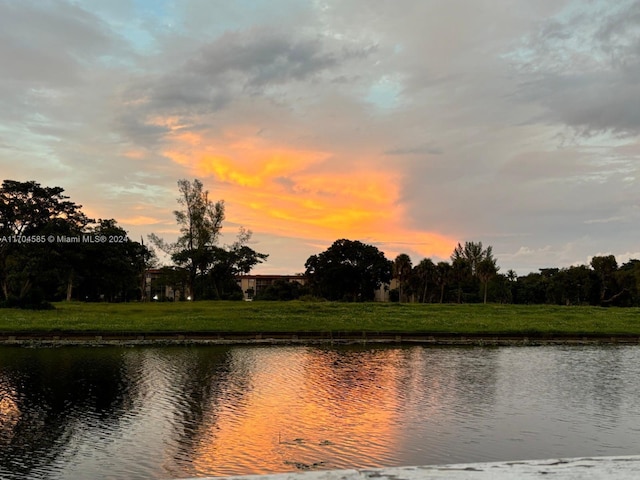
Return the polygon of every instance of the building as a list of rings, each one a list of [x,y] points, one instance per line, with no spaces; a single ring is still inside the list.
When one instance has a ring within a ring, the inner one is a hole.
[[[307,278],[300,274],[298,275],[244,275],[237,277],[237,282],[241,289],[244,295],[244,299],[248,301],[251,300],[261,292],[278,280],[283,280],[289,282],[296,282],[302,285],[306,285]]]
[[[390,291],[399,288],[399,283],[398,279],[394,278],[388,283],[383,283],[374,293],[374,301],[379,302],[390,302]]]
[[[165,267],[161,269],[150,269],[145,272],[145,300],[150,301],[173,301],[191,299],[186,285],[175,285],[171,283],[170,267]],[[241,275],[236,278],[236,282],[241,289],[245,300],[250,301],[278,280],[283,280],[289,282],[296,282],[304,286],[307,282],[307,278],[301,274],[294,275]],[[374,301],[381,302],[386,302],[390,301],[390,290],[397,289],[398,285],[397,279],[392,279],[390,283],[384,284],[374,292]],[[180,290],[180,286],[184,288],[184,296]]]
[[[242,290],[245,300],[250,301],[261,292],[278,280],[284,280],[290,282],[294,281],[302,285],[307,284],[307,278],[301,274],[295,275],[244,275],[237,277],[237,282]],[[381,302],[386,302],[390,301],[390,290],[397,289],[399,285],[398,280],[394,278],[390,283],[386,283],[374,292],[374,301]]]
[[[155,268],[146,270],[145,275],[145,301],[165,301],[190,300],[190,294],[187,287],[183,285],[184,295],[176,284],[171,282],[171,273],[176,271],[170,267],[164,267],[160,269]]]

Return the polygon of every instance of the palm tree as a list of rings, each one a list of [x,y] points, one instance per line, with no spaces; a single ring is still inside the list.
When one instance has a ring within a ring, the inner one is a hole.
[[[460,257],[453,260],[452,263],[451,275],[453,279],[457,282],[458,289],[457,290],[457,302],[462,304],[462,298],[463,282],[468,279],[472,277],[472,265],[465,257]]]
[[[476,273],[478,277],[484,285],[484,299],[483,303],[486,304],[487,302],[487,291],[488,281],[495,276],[500,267],[497,267],[494,259],[486,258],[478,263]]]
[[[422,290],[421,303],[425,303],[427,296],[428,286],[430,282],[435,280],[436,274],[436,266],[430,258],[424,258],[414,269],[415,276],[423,283],[421,284]]]
[[[398,279],[399,287],[399,301],[402,302],[403,300],[403,292],[404,286],[408,279],[411,274],[412,268],[412,264],[411,259],[408,254],[400,253],[395,259],[393,265],[393,272],[394,278]]]
[[[444,292],[445,286],[449,283],[452,267],[448,262],[440,261],[436,266],[436,272],[437,282],[440,287],[440,298],[439,303],[443,304]]]
[[[467,279],[477,278],[484,285],[484,303],[486,303],[487,289],[488,282],[497,272],[496,260],[493,255],[491,246],[484,248],[482,242],[465,242],[463,247],[459,242],[451,256],[451,258],[458,282],[458,300],[460,303],[462,290],[462,285],[465,275]]]
[[[492,246],[489,246],[484,250],[482,242],[465,242],[464,248],[459,242],[451,256],[452,262],[459,259],[463,259],[467,261],[473,276],[477,276],[478,266],[483,260],[488,259],[493,260]]]

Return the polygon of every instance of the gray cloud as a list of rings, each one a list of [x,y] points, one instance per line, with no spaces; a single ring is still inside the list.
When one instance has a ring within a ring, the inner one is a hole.
[[[270,30],[256,29],[241,32],[227,32],[214,42],[201,49],[185,66],[185,70],[200,76],[215,77],[235,73],[245,77],[245,86],[262,87],[268,84],[275,84],[293,80],[300,81],[329,68],[334,67],[341,60],[334,53],[324,52],[322,42],[318,39],[293,40],[290,36]]]
[[[440,155],[444,153],[442,149],[431,145],[418,145],[420,146],[408,147],[399,147],[386,150],[383,154],[392,156],[397,155]]]
[[[302,82],[314,82],[324,74],[331,76],[331,71],[352,61],[364,58],[376,50],[374,46],[334,44],[323,36],[298,37],[268,28],[252,28],[247,30],[226,32],[214,41],[198,48],[179,67],[168,72],[141,80],[126,93],[130,99],[145,98],[144,108],[152,111],[168,113],[174,112],[193,113],[214,112],[229,105],[234,99],[249,95],[259,95],[268,94],[268,88]],[[333,78],[326,78],[329,83]]]
[[[5,1],[0,3],[0,62],[4,68],[0,85],[5,85],[10,81],[19,81],[24,86],[42,86],[55,87],[72,85],[79,81],[84,62],[92,62],[96,55],[114,53],[114,47],[119,44],[118,39],[111,36],[106,25],[96,16],[75,5],[64,2],[33,2],[27,1],[15,2]]]
[[[564,21],[552,20],[545,22],[535,34],[531,35],[514,55],[523,77],[520,82],[519,98],[539,105],[546,111],[536,119],[558,122],[574,127],[583,135],[609,131],[621,134],[634,136],[640,132],[640,32],[637,28],[640,11],[638,2],[621,3],[620,9],[611,11],[594,10],[576,13]]]

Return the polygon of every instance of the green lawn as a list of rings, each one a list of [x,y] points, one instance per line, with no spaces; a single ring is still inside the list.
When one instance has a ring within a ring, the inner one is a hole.
[[[468,334],[478,333],[549,334],[640,334],[640,308],[617,308],[505,305],[431,305],[376,303],[288,302],[202,302],[126,304],[57,303],[54,311],[30,311],[11,309],[0,309],[0,333],[21,332],[80,332],[85,331],[111,333],[184,332],[364,332],[440,333]]]

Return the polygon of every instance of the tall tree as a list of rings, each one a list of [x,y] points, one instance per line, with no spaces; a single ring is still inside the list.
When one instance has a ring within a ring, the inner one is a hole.
[[[463,247],[459,242],[451,255],[451,259],[455,277],[458,283],[458,301],[460,302],[462,297],[463,285],[468,292],[472,288],[475,294],[479,290],[479,283],[484,284],[484,291],[486,295],[487,281],[499,270],[494,259],[491,246],[484,248],[482,242],[465,242]],[[483,272],[482,277],[479,271]],[[491,273],[494,268],[495,272]]]
[[[517,290],[518,275],[513,269],[509,269],[504,277],[508,280],[509,298],[509,303],[517,303],[518,299],[516,294]]]
[[[181,234],[176,243],[167,243],[154,234],[149,235],[150,241],[163,252],[169,254],[174,264],[187,273],[187,288],[192,299],[203,297],[216,298],[225,298],[226,292],[236,288],[235,276],[244,273],[248,273],[257,264],[265,261],[268,255],[257,252],[248,246],[252,232],[241,227],[236,241],[230,246],[219,247],[217,243],[224,218],[224,200],[214,202],[210,200],[208,191],[203,190],[203,185],[197,178],[194,181],[180,180],[178,184],[180,195],[177,202],[185,208],[174,212]]]
[[[341,239],[336,241],[325,251],[317,255],[311,255],[305,263],[306,273],[313,294],[332,300],[339,300],[362,301],[373,300],[376,291],[383,283],[387,283],[391,280],[392,272],[392,263],[374,246],[355,241]]]
[[[416,290],[419,295],[419,301],[423,303],[427,302],[428,289],[430,284],[435,284],[437,280],[436,270],[436,266],[430,258],[422,259],[419,264],[414,267],[413,276],[417,281],[417,286]]]
[[[468,264],[472,275],[477,276],[478,265],[484,260],[487,259],[493,260],[492,246],[488,246],[487,248],[483,248],[482,242],[465,242],[464,246],[458,243],[451,256],[452,262],[458,259],[464,259]]]
[[[451,277],[452,266],[448,262],[442,261],[436,265],[436,273],[437,283],[440,288],[440,294],[439,303],[443,303],[444,298],[445,286],[449,284]]]
[[[63,195],[64,189],[60,187],[44,187],[34,181],[21,182],[12,180],[4,180],[0,189],[0,238],[4,241],[0,242],[0,289],[5,300],[15,296],[20,303],[29,295],[32,289],[43,277],[42,273],[56,256],[64,255],[65,251],[56,240],[57,235],[78,235],[90,221],[80,210],[81,206],[69,201],[67,196]]]
[[[614,275],[618,268],[617,262],[614,255],[608,255],[606,256],[594,256],[591,261],[591,266],[597,275],[600,285],[600,303],[602,304],[609,303],[607,297],[608,293],[616,290],[615,277]]]
[[[117,301],[139,300],[143,298],[143,292],[140,292],[143,274],[152,259],[152,252],[145,246],[128,238],[127,232],[113,219],[100,219],[96,224],[87,229],[87,235],[95,241],[81,244],[83,257],[79,270],[80,281],[78,283],[78,289],[84,297],[94,300]]]
[[[457,257],[452,260],[451,267],[451,277],[457,286],[457,303],[462,303],[463,299],[463,287],[465,283],[469,281],[469,279],[473,279],[471,263],[464,257]]]
[[[637,306],[640,305],[640,260],[636,259],[631,259],[620,266],[616,275],[616,280],[618,284],[630,294],[629,304]]]
[[[212,252],[212,263],[209,273],[210,283],[213,287],[216,299],[225,299],[232,290],[237,290],[237,284],[235,278],[239,275],[244,274],[248,274],[254,266],[265,261],[268,257],[268,254],[259,253],[248,246],[252,232],[241,227],[236,240],[232,245],[224,248],[218,247],[213,247]]]
[[[149,238],[156,247],[168,254],[177,265],[186,269],[188,273],[188,286],[191,296],[195,299],[196,294],[194,288],[197,275],[206,273],[213,260],[212,251],[217,242],[224,218],[224,200],[215,202],[209,199],[209,192],[203,189],[203,184],[197,178],[192,182],[182,179],[177,182],[180,194],[177,201],[184,209],[174,211],[175,218],[179,226],[181,235],[175,243],[167,243],[152,233]]]
[[[482,283],[484,288],[483,297],[483,303],[486,304],[487,302],[487,291],[488,283],[497,273],[499,269],[496,264],[495,260],[491,258],[485,258],[479,262],[476,267],[476,273],[478,277]]]
[[[144,244],[144,240],[141,236],[141,242],[136,245],[137,252],[135,256],[136,262],[136,269],[138,276],[138,289],[140,293],[140,300],[144,302],[148,300],[147,295],[147,271],[152,268],[158,266],[159,262],[154,250],[148,247]],[[184,287],[180,290],[184,292]]]
[[[404,253],[400,253],[395,259],[393,263],[393,277],[398,280],[399,296],[399,301],[402,302],[406,300],[405,297],[404,292],[412,270],[412,262],[410,256]]]

